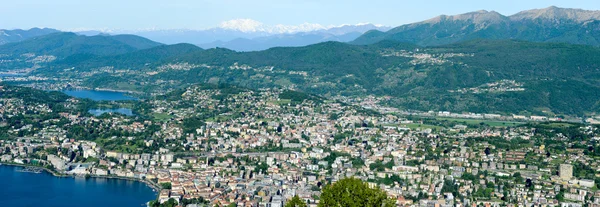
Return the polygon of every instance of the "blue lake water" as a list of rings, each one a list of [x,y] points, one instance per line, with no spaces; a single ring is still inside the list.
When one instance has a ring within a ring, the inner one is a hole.
[[[99,116],[105,113],[119,113],[128,116],[133,116],[133,112],[131,109],[125,108],[121,108],[117,109],[92,109],[88,111],[90,113],[94,115],[95,116]]]
[[[39,174],[31,173],[17,172],[20,167],[0,165],[0,180],[2,184],[0,188],[0,206],[22,206],[71,207],[88,206],[86,207],[127,206],[146,206],[146,202],[156,199],[156,194],[151,188],[140,182],[115,179],[97,178],[63,178],[57,177],[45,172]]]
[[[129,96],[125,93],[119,92],[106,91],[84,90],[66,90],[61,92],[65,93],[70,96],[71,96],[79,98],[88,98],[97,101],[110,101],[131,100],[137,100],[137,98]]]

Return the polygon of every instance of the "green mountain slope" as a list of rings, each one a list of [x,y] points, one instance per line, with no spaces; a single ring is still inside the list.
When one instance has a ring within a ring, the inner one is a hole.
[[[559,43],[537,43],[509,40],[474,40],[445,46],[423,47],[391,41],[384,41],[371,45],[353,45],[334,42],[328,42],[304,47],[288,48],[276,48],[255,52],[237,52],[225,49],[198,50],[184,45],[176,46],[164,46],[121,55],[98,58],[92,57],[83,57],[78,61],[73,61],[74,56],[48,65],[36,72],[41,75],[82,79],[84,86],[101,87],[113,86],[117,89],[144,91],[148,92],[165,91],[195,83],[232,84],[250,88],[273,87],[288,87],[306,92],[325,96],[346,95],[368,95],[389,96],[389,104],[405,109],[464,112],[539,114],[583,114],[600,112],[600,56],[600,48],[588,46]],[[97,67],[111,66],[115,69],[132,69],[122,73],[104,72]],[[190,49],[179,54],[167,55],[181,50],[178,46]],[[82,72],[95,72],[90,76],[82,77]],[[72,67],[76,70],[64,70]]]
[[[0,45],[13,42],[17,42],[25,40],[34,37],[46,35],[48,34],[60,32],[60,31],[52,29],[46,28],[32,28],[28,30],[15,29],[17,30],[8,30],[0,29]]]
[[[256,52],[236,52],[224,49],[213,49],[187,55],[179,58],[180,61],[196,64],[204,64],[224,66],[228,66],[237,63],[250,64],[257,67],[264,66],[272,66],[276,68],[294,71],[303,71],[322,76],[327,79],[333,79],[348,75],[353,75],[361,84],[365,85],[374,84],[367,80],[373,76],[372,69],[389,67],[396,63],[407,61],[403,59],[383,57],[374,50],[369,47],[360,47],[337,42],[326,42],[304,47],[287,47],[273,48],[268,50]]]
[[[261,82],[264,86],[277,85],[278,80],[288,80],[303,90],[320,94],[372,94],[393,96],[391,104],[408,109],[483,112],[509,112],[516,113],[527,111],[540,114],[547,112],[574,114],[581,114],[598,110],[599,69],[600,50],[594,47],[549,43],[533,43],[517,41],[503,41],[473,41],[448,46],[420,48],[420,52],[415,52],[410,45],[395,45],[389,42],[368,46],[355,46],[336,43],[326,43],[300,48],[277,48],[265,51],[252,53],[237,53],[229,51],[218,53],[201,52],[182,59],[199,64],[203,63],[214,65],[228,66],[236,62],[240,64],[248,64],[255,67],[269,66],[288,71],[304,71],[311,75],[302,78],[292,75],[270,75],[273,80],[270,85],[260,81],[251,81],[246,77],[220,80],[225,82],[249,86],[256,85],[252,82]],[[448,92],[464,88],[473,88],[504,80],[513,80],[524,85],[525,91],[480,93],[481,94]],[[413,57],[391,56],[384,57],[381,52],[387,50],[412,52]],[[419,53],[433,56],[428,61],[414,62]],[[203,82],[220,74],[202,75],[201,71],[197,77]],[[236,77],[240,74],[230,71],[221,72]]]
[[[160,43],[153,42],[147,39],[141,37],[129,35],[105,36],[82,36],[72,33],[61,32],[63,33],[53,33],[48,35],[31,38],[20,42],[11,43],[0,46],[0,53],[18,55],[28,53],[34,53],[40,55],[53,55],[62,58],[77,54],[110,55],[122,54],[142,49],[146,49],[161,45]]]
[[[183,44],[167,45],[163,45],[147,49],[139,50],[124,54],[103,56],[87,54],[88,53],[73,55],[61,60],[59,60],[53,64],[54,68],[78,67],[78,71],[86,71],[90,69],[101,67],[126,68],[132,68],[145,67],[169,59],[178,57],[190,53],[201,51],[204,50],[194,45],[181,43]]]
[[[352,44],[371,44],[383,40],[391,40],[412,43],[422,45],[442,45],[477,39],[512,39],[539,42],[559,42],[600,46],[600,11],[590,11],[574,9],[566,9],[553,7],[543,9],[524,11],[511,16],[504,16],[496,12],[480,11],[452,16],[443,15],[426,21],[400,26],[385,32],[368,32],[355,40]]]

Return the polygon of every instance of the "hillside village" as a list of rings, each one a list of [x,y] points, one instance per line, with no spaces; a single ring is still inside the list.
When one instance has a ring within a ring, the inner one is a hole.
[[[406,114],[378,105],[378,98],[328,100],[297,92],[279,89],[252,90],[224,87],[191,86],[155,99],[141,100],[134,109],[136,115],[129,116],[113,113],[95,116],[75,110],[85,101],[69,97],[57,105],[11,97],[0,96],[0,155],[2,163],[33,165],[47,168],[59,174],[79,176],[121,177],[147,181],[159,190],[157,200],[162,203],[172,199],[180,203],[194,203],[187,206],[217,205],[222,206],[282,206],[296,194],[310,206],[319,204],[321,189],[326,185],[346,177],[360,178],[372,187],[382,188],[400,206],[600,206],[599,173],[600,130],[597,126],[563,122],[548,122],[548,118],[532,122],[535,117],[525,117],[519,123],[498,115],[486,114],[466,122],[447,112],[431,112],[432,117]],[[17,87],[1,87],[2,94],[16,92]]]

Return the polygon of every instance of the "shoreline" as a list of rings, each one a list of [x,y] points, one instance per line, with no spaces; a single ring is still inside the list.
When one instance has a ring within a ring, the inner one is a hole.
[[[150,188],[155,192],[156,192],[156,195],[157,199],[161,189],[159,185],[152,182],[147,180],[136,178],[123,177],[115,176],[101,176],[97,175],[87,174],[85,178],[98,178],[115,179],[131,181],[139,182],[143,183]],[[63,178],[75,178],[78,176],[74,175],[62,174],[54,170],[51,170],[47,168],[39,166],[23,164],[14,163],[0,162],[0,166],[3,165],[11,166],[16,167],[31,167],[36,169],[40,169],[52,175],[53,176]]]

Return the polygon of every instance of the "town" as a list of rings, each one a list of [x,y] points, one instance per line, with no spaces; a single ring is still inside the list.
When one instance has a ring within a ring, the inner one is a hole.
[[[194,85],[153,98],[128,102],[91,103],[87,100],[72,98],[48,103],[32,97],[9,96],[25,88],[13,86],[0,86],[0,159],[1,163],[43,167],[58,175],[116,177],[144,181],[158,190],[157,203],[174,202],[191,206],[283,206],[296,195],[310,206],[318,206],[323,186],[353,176],[383,191],[399,206],[560,206],[580,207],[600,206],[600,159],[600,128],[592,122],[562,122],[557,118],[534,116],[505,116],[493,114],[458,114],[447,112],[426,112],[410,113],[381,106],[377,97],[357,99],[339,98],[330,100],[286,89],[269,89],[253,90],[228,86]],[[111,107],[131,107],[135,115],[108,113],[96,116],[87,112],[89,105]]]

